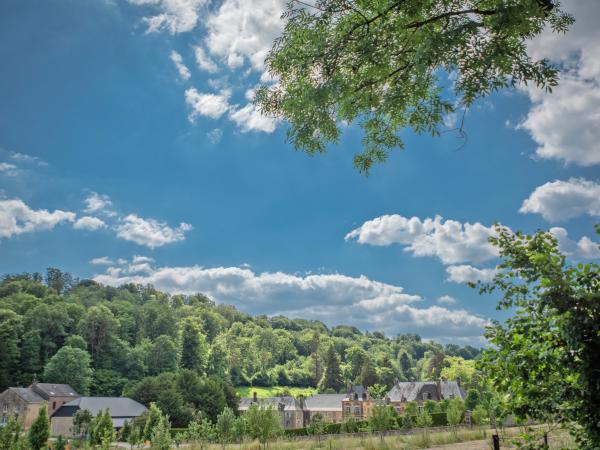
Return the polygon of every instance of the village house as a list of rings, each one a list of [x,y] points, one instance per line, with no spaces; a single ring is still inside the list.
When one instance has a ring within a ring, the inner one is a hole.
[[[302,428],[304,425],[304,413],[303,406],[299,400],[291,396],[285,396],[258,398],[256,391],[252,398],[240,398],[239,411],[243,413],[247,412],[251,405],[255,404],[260,406],[271,407],[279,414],[281,426],[285,429]]]
[[[131,421],[140,416],[147,411],[146,407],[134,400],[124,397],[80,397],[63,405],[55,412],[51,418],[51,427],[52,435],[56,436],[61,435],[68,437],[72,437],[73,419],[78,410],[88,410],[94,418],[99,412],[109,410],[113,425],[116,430],[121,429],[126,421]]]
[[[343,421],[342,401],[346,396],[346,394],[316,394],[305,398],[304,402],[305,420],[304,418],[305,426],[307,426],[315,414],[320,414],[326,422],[335,423],[339,423]]]
[[[70,386],[66,384],[38,383],[34,383],[27,388],[17,387],[10,387],[0,394],[0,425],[6,424],[11,417],[22,421],[23,427],[28,429],[37,416],[42,405],[46,403],[49,418],[59,408],[64,404],[73,400],[79,397],[76,391]]]
[[[368,393],[367,389],[360,385],[355,385],[349,384],[347,391],[342,400],[343,419],[344,421],[351,417],[352,418],[358,421],[365,420],[367,419],[373,406],[374,406]]]
[[[423,405],[427,400],[440,401],[456,398],[465,399],[466,395],[465,391],[461,388],[460,381],[437,380],[439,381],[411,382],[402,382],[396,381],[394,387],[390,390],[386,396],[386,402],[396,409],[399,414],[403,414],[404,410],[409,402],[416,402],[420,411],[423,407]]]

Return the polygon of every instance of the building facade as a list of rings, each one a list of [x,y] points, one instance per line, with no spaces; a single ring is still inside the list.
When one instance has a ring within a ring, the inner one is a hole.
[[[386,402],[392,406],[399,414],[403,414],[406,407],[409,402],[416,402],[419,409],[422,409],[424,403],[429,400],[438,401],[449,400],[455,398],[465,399],[466,395],[465,391],[461,387],[459,381],[437,380],[439,381],[413,382],[396,382],[394,386],[386,396]]]
[[[278,414],[280,418],[280,424],[285,429],[302,428],[305,422],[303,406],[299,400],[291,396],[285,396],[258,398],[256,392],[252,398],[240,398],[239,411],[245,413],[253,404],[261,406],[273,408]]]

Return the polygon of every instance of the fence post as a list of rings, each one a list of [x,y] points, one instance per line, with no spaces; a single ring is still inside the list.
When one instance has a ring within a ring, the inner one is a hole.
[[[500,446],[499,437],[497,434],[495,434],[492,436],[493,444],[493,449],[496,450],[500,450]]]

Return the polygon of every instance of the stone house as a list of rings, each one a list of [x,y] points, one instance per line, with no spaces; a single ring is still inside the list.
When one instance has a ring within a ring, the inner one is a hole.
[[[300,401],[291,396],[285,396],[258,398],[256,392],[255,392],[252,398],[240,398],[239,411],[244,413],[254,404],[266,407],[272,407],[279,414],[281,426],[285,429],[289,429],[300,428],[304,426],[304,412]]]
[[[63,405],[55,412],[51,418],[51,431],[54,436],[62,435],[68,437],[72,437],[73,419],[78,410],[88,410],[94,418],[101,411],[103,412],[108,409],[113,423],[113,427],[117,430],[123,427],[125,421],[131,421],[145,413],[147,409],[145,406],[132,399],[124,397],[81,397]]]
[[[335,423],[339,423],[343,421],[343,415],[342,402],[346,395],[347,394],[315,394],[304,399],[300,399],[303,404],[303,408],[305,415],[304,422],[307,427],[315,413],[316,414],[321,414],[326,422]]]
[[[351,417],[358,421],[367,420],[371,410],[374,405],[369,396],[367,389],[360,385],[353,385],[349,384],[347,391],[342,400],[343,419],[344,421]]]
[[[436,381],[416,382],[402,382],[396,381],[394,387],[390,390],[386,396],[386,402],[396,409],[399,414],[403,414],[406,405],[410,402],[417,402],[419,409],[422,409],[424,403],[429,400],[438,401],[455,398],[465,399],[466,395],[465,391],[460,387],[460,381],[455,381],[440,380]]]
[[[12,417],[23,421],[24,428],[28,429],[37,416],[42,404],[46,403],[49,417],[59,408],[64,404],[79,397],[77,393],[73,388],[66,384],[38,383],[34,383],[27,388],[17,387],[10,387],[0,394],[0,425],[6,423]]]

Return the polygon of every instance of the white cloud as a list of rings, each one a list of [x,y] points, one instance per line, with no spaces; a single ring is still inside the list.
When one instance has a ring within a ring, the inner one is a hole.
[[[196,25],[198,21],[200,8],[206,4],[206,0],[129,0],[130,3],[149,7],[156,11],[156,14],[148,16],[143,19],[147,26],[147,33],[153,33],[165,29],[172,34],[191,31]]]
[[[14,176],[18,175],[19,171],[16,165],[10,163],[0,162],[0,173],[3,173],[9,176]]]
[[[148,263],[152,262],[155,260],[153,258],[145,256],[139,255],[134,255],[132,259],[133,264]]]
[[[448,295],[445,295],[438,297],[437,302],[440,303],[449,305],[453,305],[457,303],[457,300],[453,297]]]
[[[546,220],[553,221],[565,220],[586,214],[595,217],[600,216],[600,184],[580,178],[572,178],[567,181],[555,181],[546,183],[536,188],[529,197],[524,201],[522,206],[519,211],[523,213],[537,213],[542,215]]]
[[[257,131],[262,131],[268,133],[272,133],[276,127],[276,122],[273,118],[267,117],[261,114],[254,104],[250,103],[236,111],[230,112],[230,118],[240,127],[242,132]]]
[[[557,240],[560,251],[566,256],[576,259],[600,259],[600,248],[599,250],[600,243],[596,243],[586,236],[582,237],[579,241],[575,241],[568,238],[567,230],[560,227],[553,227],[549,231]]]
[[[191,88],[185,91],[185,97],[186,103],[192,108],[192,112],[189,115],[189,120],[193,122],[197,116],[201,115],[214,119],[218,119],[230,109],[229,100],[231,94],[229,90],[224,90],[217,94],[200,93],[195,88]]]
[[[143,245],[153,249],[168,244],[184,240],[186,232],[191,230],[192,226],[186,223],[182,223],[176,228],[171,227],[165,223],[152,219],[145,219],[133,214],[129,214],[123,218],[121,223],[115,227],[117,233],[117,237]]]
[[[223,135],[223,131],[219,128],[216,128],[206,133],[209,140],[212,144],[216,144],[219,143]]]
[[[52,229],[57,225],[63,222],[73,222],[76,216],[74,213],[60,210],[56,210],[52,212],[44,209],[33,210],[20,199],[14,199],[12,200],[0,200],[0,238],[7,238],[24,233]]]
[[[107,227],[106,226],[106,223],[102,220],[96,217],[90,216],[85,216],[80,218],[74,223],[73,228],[80,230],[88,230],[92,231]]]
[[[170,59],[174,64],[180,76],[184,80],[188,80],[191,75],[190,71],[187,66],[183,62],[182,55],[175,51],[170,52]]]
[[[569,0],[562,2],[565,9],[574,15],[576,22],[565,36],[547,31],[530,43],[529,50],[533,57],[537,59],[546,58],[561,65],[563,69],[559,83],[552,93],[545,93],[532,85],[524,88],[532,102],[532,107],[520,127],[527,130],[538,145],[536,153],[540,158],[555,159],[584,166],[590,166],[600,163],[600,86],[600,28],[597,23],[597,19],[600,15],[600,3],[596,0]]]
[[[209,73],[214,73],[218,71],[218,67],[216,63],[208,56],[203,48],[198,45],[195,49],[195,56],[197,65],[200,69]]]
[[[400,244],[405,246],[404,250],[411,253],[415,256],[436,256],[445,264],[452,264],[469,261],[482,262],[495,258],[498,254],[497,250],[488,242],[488,238],[494,234],[494,230],[479,223],[462,223],[452,220],[444,220],[439,216],[422,220],[416,217],[408,218],[398,215],[385,215],[368,221],[346,235],[344,239],[349,240],[355,239],[358,243],[379,246],[387,246],[393,244]]]
[[[120,267],[112,267],[105,273],[93,277],[98,282],[115,286],[127,283],[152,284],[158,289],[172,293],[190,294],[203,292],[218,302],[232,304],[247,312],[255,314],[285,314],[292,317],[312,318],[322,320],[330,325],[344,323],[349,323],[368,329],[378,329],[391,334],[410,331],[423,333],[426,337],[449,336],[476,337],[481,336],[483,327],[487,323],[485,319],[463,310],[451,310],[437,306],[420,309],[411,305],[420,301],[421,296],[405,293],[402,287],[372,280],[364,276],[354,277],[338,274],[313,274],[302,276],[276,272],[256,273],[249,268],[237,267],[221,267],[207,268],[199,266],[181,267],[146,267],[144,273],[131,273],[131,264],[127,263]]]
[[[114,261],[105,255],[104,257],[100,257],[94,258],[88,262],[91,264],[94,265],[113,265]]]
[[[497,272],[496,268],[477,268],[470,265],[452,265],[445,268],[449,276],[447,281],[457,283],[478,282],[476,281],[488,282],[492,280]]]
[[[13,152],[10,157],[14,160],[20,162],[32,164],[36,164],[40,166],[48,166],[48,163],[44,161],[37,157],[22,153],[17,152]]]
[[[99,194],[95,192],[91,192],[84,201],[86,205],[85,212],[91,213],[102,212],[108,213],[110,216],[115,214],[107,209],[112,206],[112,202],[108,196],[106,195]]]
[[[280,35],[284,23],[281,16],[285,8],[286,0],[256,0],[252,1],[236,0],[224,0],[215,13],[209,15],[206,21],[206,25],[208,32],[205,43],[210,52],[222,59],[233,69],[238,68],[248,61],[255,70],[262,70],[264,66],[264,60],[273,43],[274,39]]]

